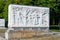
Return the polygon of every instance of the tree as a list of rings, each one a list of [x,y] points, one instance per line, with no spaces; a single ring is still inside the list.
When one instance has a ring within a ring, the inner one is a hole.
[[[6,21],[7,23],[8,19],[8,8],[9,4],[13,4],[26,5],[38,6],[42,7],[46,7],[50,8],[50,20],[52,21],[50,21],[52,25],[60,25],[60,0],[0,0],[0,18],[4,18]]]
[[[0,18],[3,18],[3,12],[2,14],[5,4],[4,6],[4,1],[2,0],[0,0]]]

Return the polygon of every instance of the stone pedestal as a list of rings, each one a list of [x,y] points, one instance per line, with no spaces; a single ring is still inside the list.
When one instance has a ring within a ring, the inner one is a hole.
[[[13,31],[17,30],[22,31],[26,30],[31,31],[49,31],[49,8],[45,7],[38,7],[30,6],[16,5],[10,4],[12,5],[9,5],[8,9],[9,7],[8,12],[8,29],[6,33],[5,34],[7,40],[8,40],[9,35],[8,35],[10,30],[15,30]]]
[[[10,35],[8,35],[11,30],[15,30],[12,28],[8,28],[8,29],[5,33],[5,39],[8,40],[9,36]]]

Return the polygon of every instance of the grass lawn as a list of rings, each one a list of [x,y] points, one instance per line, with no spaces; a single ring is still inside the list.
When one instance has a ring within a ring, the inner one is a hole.
[[[52,32],[60,32],[60,30],[51,29]]]
[[[0,33],[6,33],[4,32],[8,29],[0,29]]]

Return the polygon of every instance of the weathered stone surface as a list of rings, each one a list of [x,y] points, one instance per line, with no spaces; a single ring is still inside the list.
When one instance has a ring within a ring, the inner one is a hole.
[[[9,36],[9,40],[60,40],[60,35],[55,34],[55,36],[53,32],[48,32],[36,31],[30,31],[26,30],[24,31],[10,31]],[[57,33],[57,32],[56,31],[56,33]]]
[[[6,27],[5,26],[5,19],[0,19],[0,28]]]
[[[49,27],[49,8],[45,7],[39,7],[29,6],[17,5],[11,5],[13,4],[9,5],[8,18],[8,27]]]

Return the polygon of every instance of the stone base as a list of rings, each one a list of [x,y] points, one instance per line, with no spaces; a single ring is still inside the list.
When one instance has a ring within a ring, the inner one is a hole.
[[[31,31],[41,31],[48,32],[49,31],[49,27],[21,27],[17,28],[19,27],[15,27],[13,28],[8,28],[8,29],[5,33],[5,38],[8,40],[9,36],[9,34],[8,36],[9,32],[17,30],[16,31],[18,30],[19,31],[26,31],[24,30]]]
[[[30,30],[35,31],[33,30],[38,31],[49,31],[49,27],[19,27],[21,28],[17,27],[12,28],[15,30]]]

